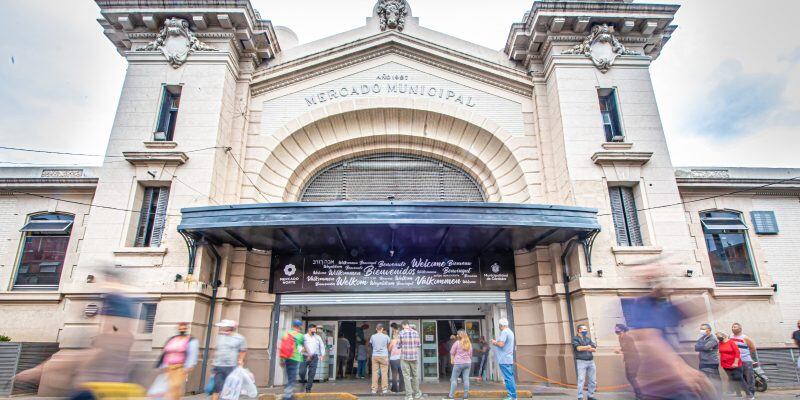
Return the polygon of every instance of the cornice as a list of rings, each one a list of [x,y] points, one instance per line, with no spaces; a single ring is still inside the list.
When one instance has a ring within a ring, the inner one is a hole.
[[[288,63],[256,71],[253,77],[252,92],[254,96],[275,90],[325,74],[339,70],[386,55],[394,54],[450,72],[527,97],[532,97],[533,82],[521,71],[495,64],[457,52],[449,51],[447,55],[465,59],[482,67],[492,69],[487,71],[477,67],[469,66],[411,46],[396,40],[398,35],[394,33],[376,35],[368,41],[347,45],[350,49],[373,43],[376,39],[385,40],[388,36],[388,41],[357,51],[339,55],[332,60],[323,60],[327,56],[334,56],[347,50],[339,47],[325,52],[317,53]],[[407,37],[402,37],[415,45],[424,44],[424,42],[414,41]],[[437,52],[442,50],[432,49]]]
[[[163,163],[166,165],[182,165],[188,160],[188,156],[184,152],[174,151],[127,151],[122,154],[128,162],[136,166],[146,166],[152,163]]]

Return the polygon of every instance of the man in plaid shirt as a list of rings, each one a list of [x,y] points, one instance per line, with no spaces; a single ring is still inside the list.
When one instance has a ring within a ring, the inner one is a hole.
[[[423,397],[419,387],[418,359],[420,351],[420,338],[419,334],[411,325],[408,321],[403,321],[402,325],[403,329],[399,334],[399,338],[398,345],[401,351],[401,368],[406,390],[406,399],[419,399]]]

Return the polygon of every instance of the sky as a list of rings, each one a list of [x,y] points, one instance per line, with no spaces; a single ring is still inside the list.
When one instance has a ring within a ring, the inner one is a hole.
[[[796,15],[800,14],[800,0],[761,0],[756,7],[751,0],[662,0],[682,5],[675,21],[679,28],[651,68],[654,89],[674,166],[737,166],[800,167],[800,38],[796,32]],[[105,151],[127,65],[96,22],[100,9],[90,0],[0,0],[0,115],[0,146],[102,155]],[[532,4],[532,0],[410,0],[412,11],[423,26],[492,48],[503,49],[511,23],[519,21]],[[296,32],[302,44],[363,25],[375,0],[338,0],[332,8],[330,0],[250,0],[263,17]],[[102,156],[71,156],[0,150],[0,167],[28,163],[99,165]]]

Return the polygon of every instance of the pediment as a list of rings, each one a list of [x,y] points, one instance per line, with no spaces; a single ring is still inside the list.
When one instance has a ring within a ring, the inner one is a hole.
[[[275,90],[326,74],[334,72],[390,55],[394,55],[485,84],[529,98],[532,94],[532,80],[525,72],[507,59],[502,52],[492,53],[490,49],[481,48],[478,56],[454,48],[395,31],[386,31],[340,45],[333,41],[330,46],[313,45],[313,51],[297,51],[284,56],[255,71],[253,75],[252,92],[255,95]],[[460,46],[470,47],[469,43],[461,41]]]

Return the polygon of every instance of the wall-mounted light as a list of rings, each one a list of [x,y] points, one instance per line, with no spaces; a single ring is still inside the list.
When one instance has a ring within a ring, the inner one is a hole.
[[[686,277],[692,277],[693,275],[693,269],[692,271],[691,269],[686,271]]]
[[[95,276],[90,274],[86,276],[86,283],[93,283],[95,280]]]
[[[597,270],[597,276],[602,278],[603,276],[603,270]]]
[[[771,286],[774,292],[777,292],[778,290],[778,284],[776,283],[772,284]]]
[[[178,282],[182,281],[183,278],[181,274],[176,274],[175,277],[174,282]]]

